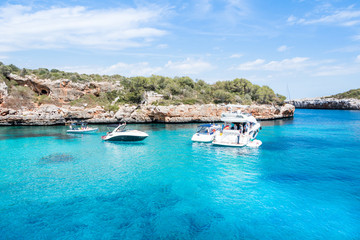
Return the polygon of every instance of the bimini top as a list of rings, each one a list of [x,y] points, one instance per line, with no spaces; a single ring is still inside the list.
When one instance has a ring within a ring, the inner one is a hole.
[[[231,123],[242,123],[246,122],[257,123],[257,121],[252,115],[247,113],[242,113],[239,109],[238,111],[232,112],[228,112],[222,113],[221,117],[221,121]]]

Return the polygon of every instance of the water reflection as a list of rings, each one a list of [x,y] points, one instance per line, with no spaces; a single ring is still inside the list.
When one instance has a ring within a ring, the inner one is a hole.
[[[213,146],[214,152],[218,154],[223,154],[235,156],[255,156],[259,155],[260,151],[260,149],[258,148],[246,147],[248,146],[242,147],[229,147]]]
[[[212,151],[212,152],[217,154],[218,155],[222,155],[241,156],[247,156],[251,155],[252,156],[259,155],[261,146],[260,148],[254,148],[245,146],[243,147],[229,147],[215,146],[210,143],[205,143],[193,142],[192,145],[193,149],[200,150]]]

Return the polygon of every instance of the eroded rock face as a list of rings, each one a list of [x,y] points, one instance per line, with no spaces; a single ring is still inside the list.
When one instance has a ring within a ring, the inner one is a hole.
[[[4,83],[6,82],[0,82],[0,105],[4,100],[4,98],[8,96],[8,88],[6,84]]]
[[[296,108],[317,109],[330,109],[351,110],[360,110],[360,100],[356,99],[345,99],[325,98],[307,98],[303,99],[295,100],[288,101],[288,103],[293,104]]]
[[[68,103],[81,97],[86,94],[93,94],[97,96],[102,92],[107,92],[121,89],[120,82],[91,82],[81,83],[73,82],[67,79],[52,80],[50,79],[39,79],[34,75],[27,75],[23,77],[10,73],[7,77],[12,80],[16,81],[19,85],[26,85],[39,95],[48,95],[54,100],[60,103]]]
[[[162,106],[140,105],[139,106],[127,105],[120,106],[119,110],[115,113],[106,111],[101,107],[90,108],[65,106],[61,107],[49,104],[44,104],[32,111],[26,110],[15,110],[0,108],[0,125],[48,125],[63,124],[70,120],[85,120],[91,123],[116,123],[120,122],[137,123],[157,122],[170,123],[201,122],[216,122],[220,121],[221,113],[227,111],[229,107],[222,105],[209,104],[203,105],[192,105]],[[256,105],[236,107],[231,108],[233,111],[238,110],[252,114],[255,118],[263,120],[270,119],[276,119],[292,117],[296,108],[293,105],[287,104],[281,107],[277,107],[270,105]]]

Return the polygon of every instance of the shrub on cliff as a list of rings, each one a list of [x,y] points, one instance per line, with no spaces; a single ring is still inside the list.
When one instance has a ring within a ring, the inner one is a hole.
[[[104,106],[104,110],[107,111],[111,112],[109,111],[111,111],[115,113],[116,112],[119,110],[119,106],[118,105],[114,105],[108,104]]]
[[[20,69],[13,65],[7,65],[0,64],[0,77],[5,80],[8,87],[12,82],[6,82],[6,75],[12,72],[23,75],[28,74],[34,74],[40,78],[53,79],[69,79],[75,82],[83,82],[102,81],[119,82],[123,88],[121,91],[106,93],[100,96],[90,95],[86,95],[71,103],[74,105],[82,105],[86,104],[90,106],[97,104],[103,106],[111,104],[113,100],[117,98],[117,103],[122,103],[139,104],[144,101],[143,97],[145,92],[149,91],[153,91],[164,96],[163,100],[156,102],[159,104],[193,104],[198,103],[202,104],[211,103],[231,103],[250,104],[254,103],[277,104],[282,104],[286,98],[283,95],[275,94],[272,89],[267,86],[261,86],[254,84],[247,80],[242,78],[237,78],[231,81],[219,81],[213,84],[209,84],[202,80],[194,80],[188,77],[176,77],[172,78],[155,75],[148,77],[135,77],[127,78],[120,75],[111,75],[113,76],[93,74],[88,75],[61,71],[56,69],[49,70],[45,68],[41,68],[33,70],[29,69]]]
[[[227,103],[232,102],[233,98],[232,100],[232,94],[224,90],[220,89],[216,90],[213,94],[214,102],[217,103]]]
[[[337,94],[335,95],[330,96],[328,97],[342,99],[347,98],[351,98],[360,99],[360,88],[358,89],[353,89],[346,92]]]
[[[37,96],[35,101],[40,105],[45,104],[53,104],[57,103],[53,100],[47,95],[40,95],[38,96]]]

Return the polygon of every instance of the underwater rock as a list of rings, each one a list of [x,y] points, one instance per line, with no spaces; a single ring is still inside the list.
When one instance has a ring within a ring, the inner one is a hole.
[[[53,163],[57,163],[70,162],[74,160],[74,158],[73,156],[69,154],[59,153],[55,153],[41,158],[40,161],[40,162],[44,164]]]

